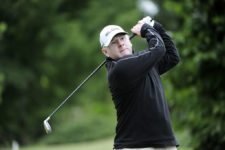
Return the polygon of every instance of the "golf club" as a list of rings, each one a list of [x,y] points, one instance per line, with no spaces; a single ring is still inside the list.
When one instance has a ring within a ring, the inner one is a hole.
[[[106,60],[104,60],[95,70],[91,72],[91,74],[86,77],[71,93],[66,99],[62,101],[60,105],[43,121],[44,128],[47,134],[51,133],[52,131],[52,129],[49,123],[50,118],[51,120],[52,115],[56,113],[56,110],[57,112],[60,107],[61,109],[62,104],[63,106],[65,102],[79,89],[87,80],[101,68],[106,62]],[[130,38],[130,40],[137,35],[133,33],[129,38]]]

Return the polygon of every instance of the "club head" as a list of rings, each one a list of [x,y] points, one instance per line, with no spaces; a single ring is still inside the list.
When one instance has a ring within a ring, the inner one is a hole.
[[[50,120],[50,117],[49,117],[45,119],[43,123],[46,133],[48,134],[52,132],[52,129],[48,121]]]

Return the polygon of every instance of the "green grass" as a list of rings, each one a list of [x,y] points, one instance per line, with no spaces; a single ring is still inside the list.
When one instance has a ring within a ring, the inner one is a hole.
[[[112,150],[113,144],[113,138],[107,138],[109,139],[97,140],[99,141],[85,142],[73,144],[57,145],[46,146],[42,145],[33,146],[29,146],[21,148],[20,150]]]
[[[113,138],[106,138],[108,139],[103,139],[95,141],[87,142],[78,143],[74,144],[69,144],[51,145],[35,145],[23,147],[20,147],[20,150],[112,150],[113,144]],[[178,148],[178,150],[191,150],[193,149],[189,148],[181,146],[181,147]],[[12,150],[9,148],[7,149],[3,149],[6,150]],[[2,150],[1,147],[0,149]]]
[[[92,141],[81,142],[79,143],[70,144],[66,143],[62,144],[51,144],[41,143],[33,145],[29,145],[21,147],[20,146],[20,150],[112,150],[113,146],[113,137],[107,137],[109,138],[100,139]],[[190,148],[190,136],[187,131],[177,131],[176,134],[180,145],[182,145],[177,149],[180,150],[192,150],[192,148]],[[11,148],[4,148],[0,147],[0,150],[11,150]]]

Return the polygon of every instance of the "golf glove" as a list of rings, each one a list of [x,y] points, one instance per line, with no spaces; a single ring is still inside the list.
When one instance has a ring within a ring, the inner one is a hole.
[[[152,28],[154,25],[155,21],[149,16],[148,16],[144,18],[143,17],[142,21],[147,24],[151,26]]]

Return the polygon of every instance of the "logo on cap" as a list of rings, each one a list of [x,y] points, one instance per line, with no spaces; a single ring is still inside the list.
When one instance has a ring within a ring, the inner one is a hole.
[[[116,30],[120,30],[117,28],[112,28],[110,31],[106,32],[105,36],[107,36],[112,32]]]

